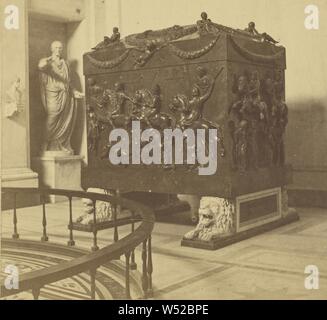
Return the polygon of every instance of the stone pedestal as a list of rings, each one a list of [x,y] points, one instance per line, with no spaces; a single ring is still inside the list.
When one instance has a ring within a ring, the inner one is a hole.
[[[205,249],[214,250],[228,245],[251,237],[258,234],[297,220],[299,219],[297,214],[294,209],[288,209],[288,203],[287,190],[283,187],[279,187],[245,195],[239,196],[232,200],[215,197],[203,197],[200,202],[199,217],[199,222],[195,229],[187,233],[182,240],[182,246],[186,246]]]
[[[81,169],[82,161],[83,157],[76,155],[69,155],[64,153],[52,152],[45,152],[41,157],[35,158],[35,168],[39,174],[40,183],[40,187],[60,189],[77,190],[81,190]],[[66,198],[58,196],[51,196],[49,200],[52,203],[68,200]]]
[[[7,169],[1,169],[1,187],[19,187],[34,188],[38,188],[39,184],[38,179],[38,173],[34,172],[29,168],[11,168]],[[19,194],[16,198],[16,208],[32,206],[39,204],[39,196],[30,194]],[[14,204],[12,195],[8,194],[2,194],[1,201],[1,209],[5,210],[13,208],[13,204]]]

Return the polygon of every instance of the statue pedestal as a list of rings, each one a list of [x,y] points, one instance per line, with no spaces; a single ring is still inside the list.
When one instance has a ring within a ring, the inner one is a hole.
[[[228,200],[223,198],[211,197],[205,197],[201,199],[199,214],[199,222],[195,229],[187,233],[184,237],[181,244],[185,246],[211,250],[215,250],[251,237],[295,221],[299,219],[298,215],[294,209],[289,209],[288,205],[287,190],[283,187],[279,187],[237,197],[233,200]]]
[[[71,155],[61,152],[45,152],[42,156],[34,159],[35,167],[39,175],[40,183],[40,187],[49,188],[61,189],[76,190],[81,190],[81,168],[83,156]],[[52,195],[48,200],[52,203],[60,202],[68,199],[61,196],[56,196]]]

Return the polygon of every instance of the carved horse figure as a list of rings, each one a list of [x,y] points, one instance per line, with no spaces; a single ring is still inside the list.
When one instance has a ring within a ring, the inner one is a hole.
[[[173,99],[172,103],[169,104],[169,109],[173,112],[175,116],[175,120],[173,126],[174,128],[178,128],[184,130],[189,128],[194,130],[201,129],[206,130],[207,135],[209,129],[217,129],[218,135],[218,142],[220,146],[220,153],[221,157],[225,157],[225,150],[222,135],[222,131],[220,126],[212,122],[202,118],[202,114],[203,102],[204,102],[203,97],[196,97],[197,101],[197,110],[193,108],[195,104],[194,101],[195,97],[190,100],[184,95],[178,93]],[[198,94],[198,91],[195,92]]]
[[[133,102],[133,107],[132,112],[133,118],[140,121],[144,126],[156,129],[160,131],[172,127],[173,121],[172,117],[165,113],[161,112],[161,108],[160,89],[159,85],[156,85],[152,92],[146,89],[137,90],[134,97]]]

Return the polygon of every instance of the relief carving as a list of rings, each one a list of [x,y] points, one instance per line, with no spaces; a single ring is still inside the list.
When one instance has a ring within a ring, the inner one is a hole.
[[[203,112],[205,104],[210,97],[213,91],[216,78],[222,73],[223,67],[218,70],[214,76],[210,75],[205,68],[198,66],[196,70],[196,80],[192,89],[192,93],[190,98],[183,94],[177,94],[168,106],[171,113],[162,112],[161,87],[156,83],[152,90],[146,89],[138,89],[133,95],[125,93],[125,88],[123,83],[116,83],[113,89],[105,88],[105,85],[99,85],[93,78],[88,78],[89,105],[90,104],[88,115],[89,121],[88,131],[89,151],[96,152],[101,129],[101,126],[105,125],[109,128],[124,128],[129,130],[133,120],[140,121],[142,129],[149,128],[154,128],[161,132],[165,129],[170,128],[179,128],[183,130],[187,128],[196,129],[218,129],[218,142],[220,146],[220,157],[225,156],[225,151],[222,130],[220,126],[203,118]],[[101,157],[103,158],[107,156],[110,146],[108,145],[102,150]]]
[[[251,74],[245,73],[237,78],[235,75],[233,92],[237,95],[237,99],[230,108],[230,117],[234,119],[229,121],[229,126],[233,142],[233,158],[235,167],[243,172],[250,168],[264,167],[272,165],[281,166],[285,163],[284,148],[284,135],[288,119],[288,109],[282,97],[284,88],[281,83],[280,75],[276,75],[275,81],[269,77],[260,80],[258,71],[253,71]]]
[[[18,76],[12,83],[7,91],[6,90],[4,109],[4,116],[8,118],[11,118],[17,116],[23,109],[23,98],[24,92],[22,88],[21,81],[21,80]]]

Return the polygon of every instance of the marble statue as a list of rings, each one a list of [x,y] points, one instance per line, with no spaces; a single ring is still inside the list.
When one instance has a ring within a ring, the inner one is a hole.
[[[102,223],[112,221],[114,220],[115,206],[109,202],[105,201],[96,201],[95,209],[92,200],[84,198],[86,199],[82,199],[83,209],[81,215],[74,219],[74,223],[85,225],[89,225],[94,223],[94,208],[96,211],[96,219],[97,223]],[[93,193],[97,193],[112,196],[115,194],[109,190],[102,189],[98,188],[88,188],[86,192]],[[117,219],[125,218],[131,216],[131,211],[126,208],[121,208],[121,210],[117,210]]]
[[[41,96],[43,105],[47,116],[46,121],[46,131],[45,140],[42,151],[54,151],[63,153],[73,155],[70,141],[74,126],[76,115],[76,99],[83,99],[83,94],[72,88],[71,83],[70,71],[68,64],[62,57],[63,51],[63,44],[59,41],[54,41],[51,45],[51,56],[40,60],[38,67],[40,71],[41,89]]]
[[[21,83],[21,79],[17,76],[9,88],[6,92],[5,102],[4,109],[4,113],[5,117],[10,118],[11,118],[17,115],[22,111],[23,107],[23,94],[24,92]]]
[[[195,229],[187,233],[183,239],[194,240],[210,241],[221,236],[227,235],[232,233],[234,229],[235,219],[234,217],[235,207],[231,202],[226,199],[215,197],[202,197],[200,202],[199,215],[199,222]]]

